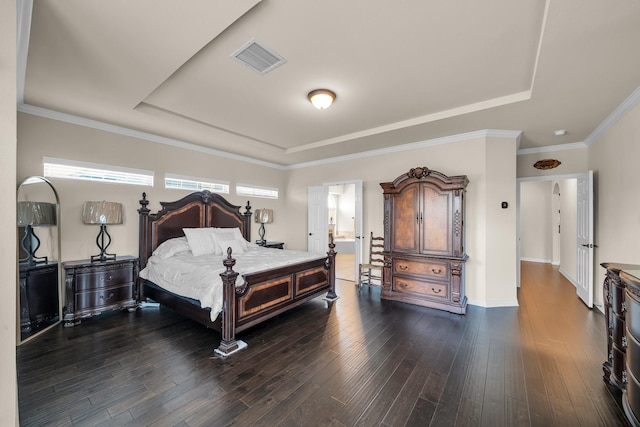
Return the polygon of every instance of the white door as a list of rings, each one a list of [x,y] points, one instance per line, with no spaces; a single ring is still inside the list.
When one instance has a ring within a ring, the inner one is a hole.
[[[355,254],[354,277],[357,278],[359,270],[359,265],[362,261],[363,241],[364,239],[362,227],[363,197],[363,188],[361,179],[354,182],[355,188],[355,226]]]
[[[328,249],[328,208],[327,204],[328,190],[326,186],[308,187],[308,246],[307,250],[311,252],[320,252],[325,253]]]
[[[576,260],[577,264],[577,294],[589,308],[593,307],[593,253],[594,249],[593,234],[593,171],[579,175],[577,179],[577,256]]]

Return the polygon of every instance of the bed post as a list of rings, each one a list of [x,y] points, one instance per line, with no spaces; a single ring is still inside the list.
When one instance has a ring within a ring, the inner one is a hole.
[[[247,201],[247,203],[245,207],[245,211],[243,215],[243,220],[245,229],[244,232],[244,236],[247,241],[251,242],[251,214],[252,216],[250,201]]]
[[[327,262],[329,286],[329,290],[327,294],[324,299],[331,302],[336,300],[340,297],[335,293],[335,258],[336,256],[334,239],[332,233],[329,236],[329,247]]]
[[[221,317],[222,324],[221,329],[222,339],[219,346],[214,352],[223,356],[227,356],[240,350],[248,346],[242,341],[236,341],[235,336],[235,306],[236,300],[235,295],[236,281],[238,273],[232,270],[237,260],[231,257],[232,252],[231,248],[227,248],[227,257],[223,263],[227,270],[220,274],[222,280],[223,290],[223,307]]]
[[[139,270],[146,266],[148,258],[147,248],[149,247],[149,227],[148,223],[150,210],[148,207],[149,202],[146,198],[146,192],[142,192],[142,200],[139,200],[141,207],[138,211],[139,215]],[[143,287],[138,282],[138,297],[139,301],[146,301],[143,290]],[[141,281],[137,276],[134,280]]]

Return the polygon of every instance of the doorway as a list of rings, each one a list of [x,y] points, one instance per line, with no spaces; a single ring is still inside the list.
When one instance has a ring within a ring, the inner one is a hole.
[[[341,182],[327,183],[317,187],[309,187],[309,204],[308,217],[309,237],[308,250],[324,251],[328,244],[328,235],[333,236],[337,254],[336,261],[336,278],[344,280],[355,281],[358,266],[362,261],[362,180],[350,180]]]
[[[586,177],[592,176],[589,172],[584,174],[572,174],[542,177],[522,178],[518,179],[517,198],[517,215],[518,221],[517,236],[517,280],[520,285],[520,261],[530,261],[559,265],[559,270],[576,288],[578,294],[588,307],[592,306],[593,288],[591,284],[593,279],[593,268],[586,262],[580,260],[589,258],[580,255],[580,249],[585,246],[590,259],[593,252],[593,245],[583,243],[584,238],[592,244],[593,234],[584,224],[582,218],[592,219],[592,215],[580,208],[593,202],[592,185],[585,185]],[[588,187],[588,191],[579,189]]]
[[[339,184],[329,185],[328,190],[328,199],[329,233],[333,235],[337,253],[336,260],[336,278],[342,280],[355,281],[355,272],[353,267],[355,264],[356,240],[356,212],[355,194],[356,186],[352,183]]]

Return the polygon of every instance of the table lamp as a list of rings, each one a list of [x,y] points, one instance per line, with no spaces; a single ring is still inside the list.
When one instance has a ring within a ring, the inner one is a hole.
[[[255,222],[260,223],[260,227],[259,232],[260,240],[256,243],[264,245],[266,241],[264,237],[265,235],[265,228],[264,224],[273,222],[273,209],[257,209],[255,212]]]
[[[56,225],[56,207],[53,203],[29,201],[18,201],[17,222],[19,227],[25,227],[25,234],[21,242],[22,249],[27,253],[27,257],[18,261],[25,262],[31,265],[48,262],[47,256],[39,257],[35,255],[40,245],[40,240],[36,235],[33,228],[40,226],[52,226]]]
[[[107,253],[107,249],[111,243],[111,237],[107,230],[107,225],[118,224],[122,224],[122,204],[117,202],[97,201],[86,201],[83,205],[83,211],[82,216],[84,224],[95,225],[100,225],[100,231],[96,239],[96,244],[100,250],[100,254],[91,256],[91,262],[98,261],[115,260],[117,255]],[[107,240],[105,245],[105,235]]]

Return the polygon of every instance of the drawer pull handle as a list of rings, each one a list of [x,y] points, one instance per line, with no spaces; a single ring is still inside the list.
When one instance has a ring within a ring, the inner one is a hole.
[[[437,270],[433,268],[431,269],[432,273],[437,274],[441,274],[442,272],[442,270],[440,269]]]
[[[438,294],[442,292],[442,289],[440,289],[436,290],[436,289],[432,287],[431,289],[433,293],[434,293]]]
[[[111,281],[112,277],[110,274],[107,278],[107,276],[102,276],[101,275],[100,280],[104,282],[106,278],[106,281]]]
[[[401,287],[406,288],[408,285],[406,283],[402,282],[398,282],[398,285]]]
[[[100,298],[106,301],[107,301],[114,297],[114,293],[112,292],[106,297],[106,299],[104,295],[100,295]]]
[[[399,270],[406,271],[410,268],[409,267],[408,265],[400,264],[399,263],[398,268]]]

